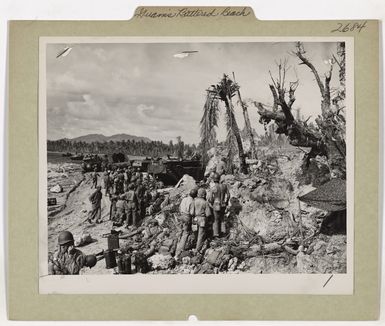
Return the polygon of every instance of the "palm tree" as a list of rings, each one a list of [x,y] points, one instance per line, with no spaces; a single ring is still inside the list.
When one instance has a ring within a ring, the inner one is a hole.
[[[207,149],[214,145],[216,136],[215,129],[218,125],[219,100],[225,104],[226,111],[225,111],[227,134],[226,143],[229,150],[228,159],[228,163],[232,165],[233,152],[234,144],[236,144],[238,148],[238,153],[240,161],[240,171],[243,173],[247,173],[247,168],[240,131],[234,115],[234,108],[232,102],[232,98],[236,95],[239,88],[238,84],[232,81],[225,73],[223,77],[217,85],[211,85],[207,92],[206,101],[204,107],[204,112],[201,121],[201,142],[204,156],[206,155]]]

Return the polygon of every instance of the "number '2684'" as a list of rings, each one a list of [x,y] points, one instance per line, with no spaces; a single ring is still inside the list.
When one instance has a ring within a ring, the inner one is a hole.
[[[342,23],[338,23],[338,27],[330,31],[333,32],[342,32],[342,33],[358,31],[360,33],[362,29],[363,29],[366,27],[367,23],[367,21],[363,21],[365,22],[356,22]]]

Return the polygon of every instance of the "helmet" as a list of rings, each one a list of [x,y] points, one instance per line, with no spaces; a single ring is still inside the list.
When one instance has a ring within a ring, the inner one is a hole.
[[[220,177],[218,173],[214,173],[214,176],[213,174],[212,178],[214,182],[219,182],[220,181]]]
[[[89,267],[90,268],[94,267],[96,265],[97,261],[97,259],[95,255],[89,255],[85,256],[85,266]]]
[[[198,192],[197,188],[193,188],[192,190],[191,188],[189,195],[194,198],[197,196],[197,192]]]
[[[204,198],[206,197],[206,190],[203,188],[199,188],[197,193],[197,197]]]
[[[58,237],[58,241],[59,245],[64,245],[72,243],[74,243],[74,238],[72,233],[68,231],[62,231],[59,235]]]

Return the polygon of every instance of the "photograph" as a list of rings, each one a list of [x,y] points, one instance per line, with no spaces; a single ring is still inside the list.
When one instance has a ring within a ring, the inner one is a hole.
[[[205,277],[236,280],[246,274],[257,282],[267,275],[304,277],[312,285],[310,274],[324,276],[317,286],[321,289],[334,277],[350,275],[351,287],[353,270],[354,128],[353,46],[347,40],[334,38],[181,37],[173,38],[45,37],[40,39],[39,115],[40,195],[39,217],[40,233],[40,277],[51,279],[50,283],[69,282],[96,275],[129,281],[140,274],[140,280],[185,277]]]

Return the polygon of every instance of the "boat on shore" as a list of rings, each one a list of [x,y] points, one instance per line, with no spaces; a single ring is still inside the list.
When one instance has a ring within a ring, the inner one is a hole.
[[[80,154],[76,154],[74,155],[73,155],[69,158],[72,160],[78,161],[83,160],[84,156],[85,155]]]

